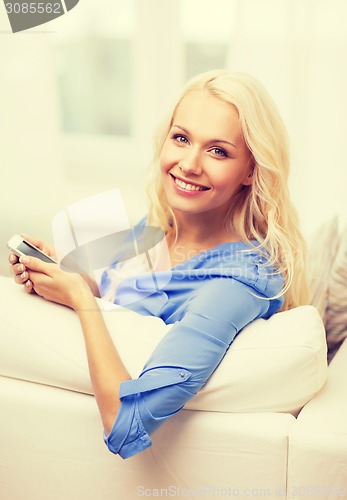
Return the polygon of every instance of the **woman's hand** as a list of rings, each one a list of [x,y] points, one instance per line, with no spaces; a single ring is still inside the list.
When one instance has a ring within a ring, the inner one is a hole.
[[[28,281],[29,275],[23,262],[19,262],[19,257],[12,253],[9,255],[10,267],[10,272],[14,275],[14,279],[17,284],[25,285],[24,288],[27,293],[31,293],[35,291],[30,280]],[[39,239],[31,237],[26,235],[22,235],[27,241],[37,247],[47,255],[57,261],[57,258],[54,246],[46,243]],[[88,275],[84,272],[80,272],[81,275],[88,285],[92,292],[95,297],[100,297],[99,289],[95,279]]]
[[[10,272],[14,275],[14,279],[17,284],[23,284],[26,292],[31,293],[33,290],[32,284],[28,279],[29,275],[26,269],[24,264],[19,262],[19,257],[12,253],[9,256],[10,268]],[[26,235],[22,235],[27,241],[37,247],[47,255],[51,257],[55,260],[57,260],[56,254],[54,246],[46,243],[39,239]]]
[[[85,281],[79,274],[62,271],[57,264],[47,263],[37,258],[31,257],[21,256],[19,266],[24,265],[25,269],[24,273],[26,277],[25,288],[32,290],[45,299],[54,302],[64,305],[76,310],[94,305],[94,298],[88,286]]]

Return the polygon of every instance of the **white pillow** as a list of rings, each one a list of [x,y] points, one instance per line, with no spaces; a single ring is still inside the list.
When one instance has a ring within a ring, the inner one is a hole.
[[[235,340],[220,365],[202,390],[186,405],[187,409],[232,412],[296,412],[322,387],[327,375],[325,332],[318,311],[310,305],[274,315],[270,320],[257,320],[245,328]],[[36,296],[27,294],[9,278],[0,277],[0,375],[39,383],[90,394],[92,393],[89,377],[83,339],[77,315],[69,309],[43,300]],[[145,362],[161,338],[172,327],[156,317],[146,317],[125,309],[100,301],[107,308],[102,312],[112,337],[131,376],[137,377]]]
[[[328,299],[328,283],[331,269],[339,244],[338,219],[336,215],[334,217],[326,221],[319,229],[315,235],[309,249],[309,283],[311,294],[311,304],[317,308],[324,321]]]
[[[331,269],[328,283],[327,306],[325,316],[325,324],[327,337],[328,351],[328,360],[331,361],[342,343],[347,336],[347,225],[343,231],[339,248]]]
[[[234,341],[219,367],[204,387],[187,406],[191,409],[201,409],[231,412],[289,412],[295,415],[323,386],[327,377],[327,350],[324,326],[321,318],[316,308],[312,306],[303,306],[288,311],[277,313],[267,320],[258,319],[244,328]]]

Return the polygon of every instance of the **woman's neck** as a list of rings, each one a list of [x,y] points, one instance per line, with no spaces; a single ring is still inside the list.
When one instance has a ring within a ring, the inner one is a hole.
[[[179,246],[196,250],[198,252],[210,249],[220,244],[235,241],[239,241],[238,237],[227,229],[224,222],[221,218],[213,217],[209,213],[203,214],[189,214],[175,213],[177,225],[177,238],[173,235],[168,238],[169,247],[175,246],[179,245]]]

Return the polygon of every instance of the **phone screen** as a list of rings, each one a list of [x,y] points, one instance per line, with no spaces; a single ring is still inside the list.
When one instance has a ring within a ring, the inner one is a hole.
[[[54,261],[47,256],[46,256],[28,243],[23,241],[17,247],[20,252],[27,256],[37,257],[38,258],[45,262],[50,263],[54,263]]]

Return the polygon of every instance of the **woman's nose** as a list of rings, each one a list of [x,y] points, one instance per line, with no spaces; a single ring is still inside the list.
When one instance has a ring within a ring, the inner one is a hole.
[[[201,159],[199,154],[192,151],[181,159],[178,165],[182,172],[183,173],[190,174],[199,175],[203,172],[202,171]]]

